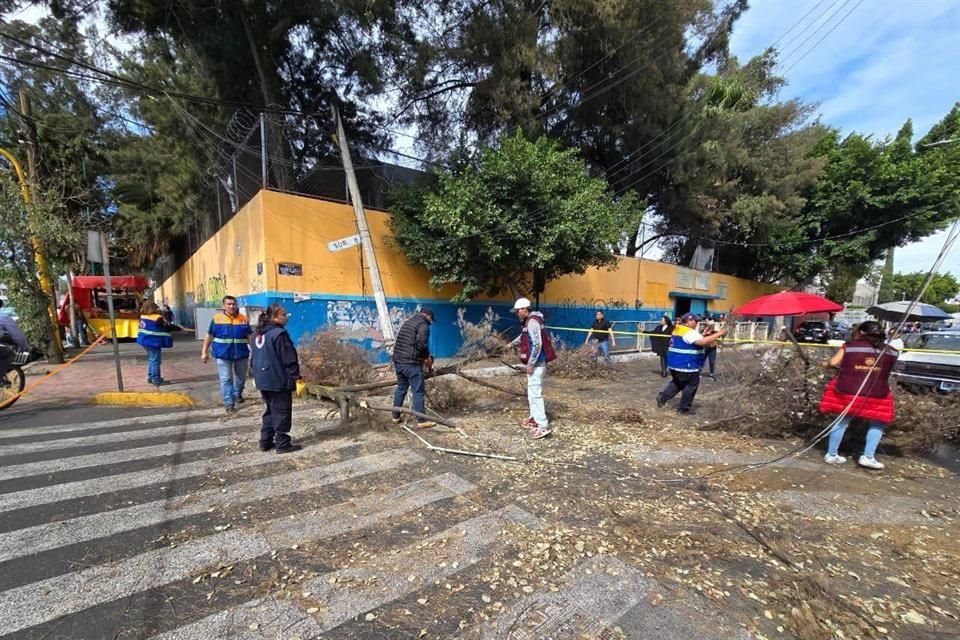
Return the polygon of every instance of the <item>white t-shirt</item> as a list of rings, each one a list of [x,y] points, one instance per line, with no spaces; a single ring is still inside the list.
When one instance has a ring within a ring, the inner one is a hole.
[[[705,337],[695,329],[690,330],[682,335],[682,339],[688,344],[694,344],[698,341],[703,339]]]
[[[890,346],[898,351],[902,351],[905,346],[904,341],[900,338],[895,338],[887,342]]]

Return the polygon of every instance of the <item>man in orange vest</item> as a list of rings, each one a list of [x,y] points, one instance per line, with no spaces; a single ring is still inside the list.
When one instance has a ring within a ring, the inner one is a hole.
[[[211,345],[214,357],[217,363],[218,373],[224,405],[228,414],[235,411],[236,405],[244,402],[243,392],[248,369],[250,350],[251,329],[247,317],[239,312],[239,306],[235,297],[227,295],[223,299],[223,312],[215,315],[212,319],[202,345],[201,359],[204,363],[208,362]]]

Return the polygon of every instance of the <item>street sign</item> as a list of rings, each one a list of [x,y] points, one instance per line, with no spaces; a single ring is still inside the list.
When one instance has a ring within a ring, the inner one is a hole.
[[[337,252],[360,244],[360,236],[358,234],[352,236],[334,241],[328,243],[328,250],[331,252]]]

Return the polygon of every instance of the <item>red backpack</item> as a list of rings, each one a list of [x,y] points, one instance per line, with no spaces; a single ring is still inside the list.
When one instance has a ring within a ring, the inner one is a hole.
[[[542,349],[545,358],[545,362],[549,363],[555,360],[557,356],[553,345],[550,333],[543,323],[541,318],[536,318],[541,325]],[[531,342],[526,327],[529,317],[524,321],[521,335],[519,356],[522,363],[526,365],[529,359]]]

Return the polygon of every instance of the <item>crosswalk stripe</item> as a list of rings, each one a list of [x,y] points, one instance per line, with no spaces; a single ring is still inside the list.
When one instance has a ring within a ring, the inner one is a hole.
[[[536,527],[538,519],[514,505],[508,507],[473,518],[404,548],[388,556],[385,564],[378,562],[376,568],[353,567],[329,573],[308,582],[303,588],[321,611],[316,621],[300,608],[286,614],[288,619],[294,619],[296,613],[311,620],[316,633],[327,631],[358,615],[405,596],[468,567],[479,561],[483,553],[496,539],[499,532],[508,521]],[[256,600],[155,637],[151,640],[233,640],[244,636],[252,623],[262,627],[262,621],[270,619],[276,602],[270,597]],[[273,633],[276,625],[272,623],[268,629],[257,629],[265,637],[288,637]],[[429,549],[429,560],[424,562],[424,548]]]
[[[644,446],[629,444],[614,446],[615,451],[624,453],[638,463],[661,466],[738,465],[754,464],[767,461],[787,450],[770,452],[744,453],[729,451],[711,451],[706,449],[684,448],[650,449]],[[780,462],[777,466],[816,471],[824,471],[824,464],[792,458]]]
[[[186,411],[173,411],[165,413],[92,422],[78,423],[67,425],[53,425],[16,429],[3,429],[0,433],[0,448],[7,442],[17,443],[38,433],[49,435],[55,434],[70,438],[69,433],[80,432],[90,430],[135,425],[139,426],[150,424],[175,421],[183,425],[189,424],[193,421],[202,422],[223,416],[225,411],[221,408],[216,409],[193,409]],[[294,420],[321,418],[327,414],[326,410],[298,410],[294,414]],[[258,413],[251,413],[246,416],[242,414],[238,418],[249,417],[253,419],[257,417]]]
[[[164,483],[261,464],[270,464],[276,460],[276,454],[255,452],[247,454],[221,456],[210,460],[203,460],[114,475],[105,480],[101,478],[66,483],[4,494],[0,494],[0,512],[7,511],[140,487]],[[298,455],[300,459],[355,445],[355,440],[341,439],[306,448]]]
[[[0,593],[0,609],[4,614],[0,621],[0,635],[19,631],[102,604],[186,578],[210,568],[252,559],[269,552],[272,546],[286,546],[291,539],[303,544],[360,529],[439,500],[455,497],[474,488],[472,484],[452,474],[442,475],[404,485],[389,491],[370,495],[308,514],[268,521],[256,529],[226,531],[192,541],[181,546],[148,552],[121,561],[47,579]]]
[[[351,530],[363,528],[377,524],[380,520],[400,515],[414,508],[471,491],[475,486],[452,473],[445,473],[438,476],[404,485],[384,493],[373,494],[349,503],[327,509],[333,520],[345,519],[349,513],[353,524]],[[341,532],[322,519],[305,528],[302,520],[313,516],[300,515],[294,518],[286,518],[270,521],[261,528],[262,534],[276,547],[289,547],[332,536]]]
[[[924,515],[926,509],[933,511],[952,508],[950,504],[937,500],[927,500],[915,497],[888,495],[882,500],[878,500],[873,496],[842,491],[778,490],[747,494],[758,498],[783,505],[805,516],[820,519],[829,519],[860,524],[912,525],[931,524],[929,517]]]
[[[248,424],[233,422],[210,421],[197,423],[183,424],[152,429],[118,432],[99,435],[41,442],[24,442],[0,446],[0,457],[4,457],[41,450],[59,450],[121,442],[129,442],[135,447],[138,440],[165,437],[174,438],[196,434],[208,431],[233,429],[237,431],[249,431],[254,428]]]
[[[271,638],[286,640],[292,638],[317,638],[323,630],[312,616],[291,601],[277,601],[274,597],[269,597],[250,601],[221,614],[217,614],[159,636],[155,636],[153,640],[188,640],[196,638],[202,640],[253,640]]]
[[[214,449],[228,446],[239,439],[237,435],[218,436],[168,444],[91,454],[81,456],[6,466],[0,469],[0,481],[100,466],[108,467],[115,464],[158,457],[157,458],[207,449]],[[109,474],[109,470],[105,468],[105,474]],[[252,436],[249,441],[252,445]]]
[[[293,472],[239,483],[190,495],[190,500],[174,507],[165,499],[54,523],[34,526],[0,535],[0,562],[68,545],[110,536],[124,532],[206,512],[221,505],[249,503],[323,486],[405,465],[424,462],[424,458],[406,448],[372,454],[319,467],[313,467]]]
[[[645,578],[639,570],[609,555],[598,555],[579,563],[564,576],[564,585],[555,592],[536,593],[513,604],[490,622],[464,632],[462,638],[497,638],[510,637],[519,640],[531,640],[554,637],[603,637],[610,632],[609,626],[632,608],[651,591],[653,581]]]
[[[92,422],[78,423],[67,425],[53,425],[16,429],[4,429],[0,434],[0,445],[9,440],[20,440],[25,437],[29,437],[39,432],[48,433],[66,434],[73,432],[130,425],[135,424],[140,425],[179,420],[185,422],[202,418],[212,418],[223,414],[223,409],[218,410],[198,410],[180,411]]]
[[[381,558],[375,568],[354,567],[330,573],[310,581],[305,589],[313,593],[310,597],[324,611],[320,623],[323,630],[328,631],[354,617],[419,590],[456,573],[478,562],[488,546],[495,542],[501,529],[508,523],[518,523],[533,528],[539,524],[534,516],[516,506],[508,507],[470,519],[422,541],[399,550],[385,559]],[[445,540],[446,544],[441,547],[432,545]],[[425,563],[424,547],[430,550]],[[377,581],[367,581],[374,576]]]

